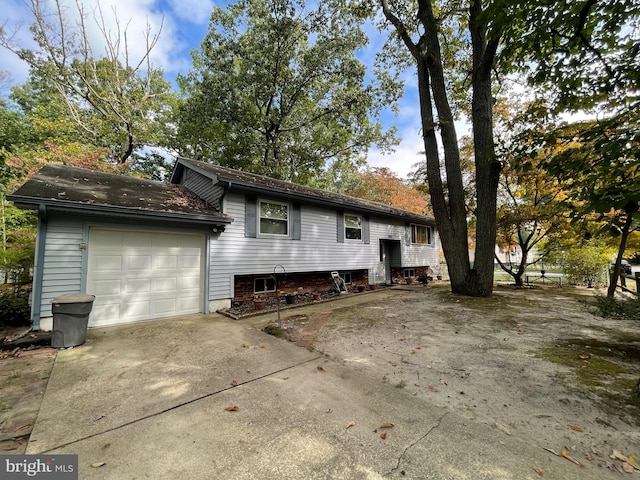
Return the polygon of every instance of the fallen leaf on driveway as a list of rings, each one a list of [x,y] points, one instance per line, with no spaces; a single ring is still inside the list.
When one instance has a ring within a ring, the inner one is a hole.
[[[630,454],[627,459],[628,463],[634,467],[635,469],[640,471],[640,461],[639,459],[636,455]]]
[[[107,464],[104,462],[95,462],[97,463],[92,463],[91,466],[93,468],[98,468],[103,466]]]
[[[235,380],[234,379],[231,383],[231,386],[238,386],[238,382]]]
[[[578,432],[582,432],[583,430],[583,428],[577,425],[569,424],[568,427],[573,430]]]
[[[539,468],[534,468],[534,470],[539,476],[543,476],[544,475],[542,471],[543,470],[537,469]]]
[[[582,466],[582,464],[577,460],[569,454],[569,452],[565,449],[564,448],[561,452],[562,457],[563,457],[575,464],[579,466]]]
[[[591,358],[591,356],[589,355],[579,355],[579,357],[580,359],[587,360]]]
[[[235,411],[239,411],[239,407],[237,406],[227,406],[225,410],[229,412]]]
[[[348,429],[356,425],[356,423],[354,422],[350,422],[346,425],[346,429]]]
[[[432,392],[439,392],[439,389],[437,387],[430,385],[428,385],[429,390]]]
[[[498,429],[507,435],[511,435],[511,433],[508,427],[505,425],[498,422],[495,423],[497,424],[495,424]]]
[[[385,428],[389,429],[394,427],[395,425],[395,424],[388,422],[386,422],[379,426],[381,427],[378,428]]]
[[[13,431],[20,431],[25,430],[32,427],[34,425],[32,424],[27,424],[20,426]]]
[[[325,370],[322,366],[318,366],[317,369],[319,372],[324,373],[325,371]]]
[[[443,379],[440,379],[440,383],[443,385],[448,385],[447,381]]]
[[[629,461],[628,460],[628,458],[619,451],[617,450],[613,450],[613,452],[610,456],[610,458],[619,460],[625,462]]]
[[[622,466],[623,470],[627,473],[634,473],[635,470],[634,467],[627,462],[624,462]]]
[[[384,432],[380,433],[380,438],[382,439],[386,439],[387,432]]]

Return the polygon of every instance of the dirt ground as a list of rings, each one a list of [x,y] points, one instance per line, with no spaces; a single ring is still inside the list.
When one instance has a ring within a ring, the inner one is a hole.
[[[365,306],[341,308],[327,304],[327,311],[307,316],[288,314],[284,324],[301,346],[309,346],[358,371],[475,420],[488,423],[503,431],[505,443],[511,435],[523,438],[533,446],[546,449],[550,455],[563,455],[578,468],[600,469],[602,478],[619,478],[626,471],[640,477],[640,402],[631,393],[640,375],[640,321],[604,319],[594,315],[584,301],[593,297],[594,289],[550,286],[534,289],[517,289],[507,286],[497,287],[493,298],[469,298],[451,294],[447,283],[407,287],[392,297],[371,295],[371,301]]]
[[[584,301],[593,298],[594,290],[550,286],[534,289],[517,289],[498,285],[492,298],[469,298],[450,294],[448,283],[435,283],[425,286],[407,286],[387,292],[368,294],[366,306],[341,307],[341,302],[328,302],[324,310],[309,317],[296,310],[286,311],[283,321],[300,345],[313,348],[358,371],[474,420],[490,424],[504,433],[504,442],[515,436],[524,439],[532,446],[546,449],[550,455],[564,455],[581,465],[575,468],[597,469],[602,479],[626,477],[625,469],[633,472],[630,478],[640,478],[640,470],[633,467],[640,450],[640,402],[630,394],[640,374],[640,321],[602,319],[594,315]],[[0,360],[0,453],[23,453],[31,427],[35,420],[55,357],[55,349],[39,349]]]
[[[56,356],[56,350],[49,347],[39,347],[27,349],[16,349],[12,351],[0,351],[0,454],[23,454],[26,449],[28,439],[40,408],[46,387]],[[0,339],[20,334],[26,327],[0,330]]]

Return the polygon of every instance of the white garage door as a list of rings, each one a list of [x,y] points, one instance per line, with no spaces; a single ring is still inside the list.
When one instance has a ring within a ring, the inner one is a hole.
[[[146,231],[127,231],[100,229],[90,229],[88,253],[87,292],[96,296],[88,326],[98,326],[202,312],[204,236]]]

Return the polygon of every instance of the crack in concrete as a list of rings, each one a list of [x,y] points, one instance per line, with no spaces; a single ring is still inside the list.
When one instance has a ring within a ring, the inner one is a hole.
[[[57,449],[66,447],[73,444],[102,435],[140,422],[186,406],[207,398],[217,395],[221,393],[244,385],[249,384],[305,364],[313,362],[324,357],[318,356],[311,359],[273,371],[234,385],[229,386],[197,397],[177,404],[159,411],[148,414],[135,419],[99,432],[94,433],[78,439],[72,440],[37,453],[38,454],[45,454]]]
[[[426,438],[436,429],[440,427],[443,421],[451,412],[445,412],[437,421],[426,433],[410,444],[405,448],[398,458],[396,466],[382,476],[387,477],[389,476],[399,469],[403,459],[409,450],[415,446]]]

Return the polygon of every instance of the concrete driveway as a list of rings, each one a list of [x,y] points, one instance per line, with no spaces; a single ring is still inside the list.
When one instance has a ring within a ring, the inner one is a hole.
[[[535,469],[543,470],[545,479],[587,479],[591,477],[571,463],[505,434],[490,424],[470,422],[443,408],[436,407],[386,383],[360,375],[316,353],[260,332],[258,325],[264,325],[269,317],[238,321],[215,314],[145,322],[139,324],[90,330],[85,345],[59,352],[26,453],[79,454],[79,479],[367,479],[390,478],[438,479],[540,479]],[[367,302],[367,295],[304,308],[328,311],[340,308],[340,302]],[[381,428],[386,422],[394,427]],[[238,411],[226,411],[236,405]]]

